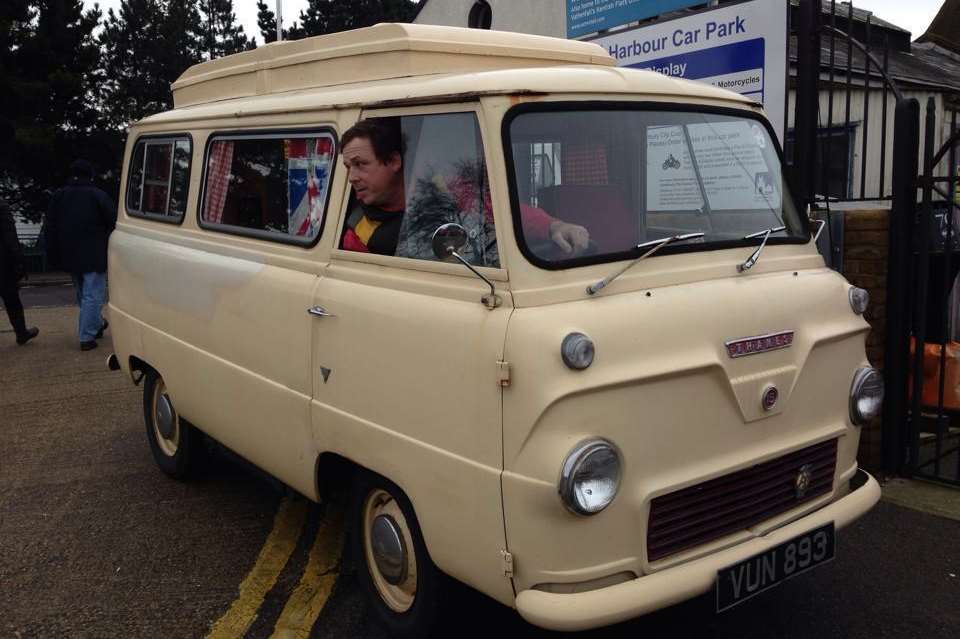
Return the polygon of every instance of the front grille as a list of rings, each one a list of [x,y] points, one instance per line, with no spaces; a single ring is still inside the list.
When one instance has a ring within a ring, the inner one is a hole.
[[[833,439],[791,453],[772,460],[653,499],[651,503],[647,541],[648,561],[655,561],[689,548],[714,540],[732,532],[744,529],[831,491],[836,461],[837,440]],[[798,498],[795,482],[802,466],[811,465],[811,482],[805,494]]]

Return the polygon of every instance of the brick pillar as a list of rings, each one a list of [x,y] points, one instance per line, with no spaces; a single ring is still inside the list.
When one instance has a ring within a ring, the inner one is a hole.
[[[867,337],[866,344],[867,357],[873,366],[882,370],[884,365],[884,343],[886,335],[885,317],[886,311],[886,282],[888,247],[889,210],[853,210],[844,212],[844,243],[843,274],[853,285],[866,289],[870,296],[870,304],[864,317],[872,327]],[[879,471],[881,467],[881,421],[878,417],[862,429],[858,456],[860,464],[871,471]]]

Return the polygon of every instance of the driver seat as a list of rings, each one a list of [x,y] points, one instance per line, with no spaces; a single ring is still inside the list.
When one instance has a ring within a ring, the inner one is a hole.
[[[639,215],[630,211],[621,189],[616,185],[592,185],[563,184],[541,188],[538,192],[538,205],[553,217],[566,222],[584,226],[589,231],[591,239],[600,253],[616,253],[630,250],[637,245],[640,235]]]

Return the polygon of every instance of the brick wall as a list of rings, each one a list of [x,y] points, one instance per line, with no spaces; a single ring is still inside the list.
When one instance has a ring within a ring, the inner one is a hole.
[[[884,355],[886,300],[886,280],[888,245],[889,210],[853,210],[844,212],[844,241],[843,274],[852,284],[867,290],[870,295],[870,304],[865,316],[872,328],[866,339],[867,356],[872,365],[882,370],[884,363]],[[879,471],[881,464],[881,422],[877,419],[862,429],[859,454],[859,463],[869,470]]]

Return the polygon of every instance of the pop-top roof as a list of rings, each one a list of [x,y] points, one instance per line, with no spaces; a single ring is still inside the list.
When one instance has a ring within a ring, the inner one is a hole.
[[[267,44],[256,49],[192,66],[172,85],[175,107],[181,107],[220,100],[366,81],[444,73],[467,73],[490,70],[580,64],[615,65],[614,61],[602,47],[592,43],[516,33],[414,24],[380,24],[367,28],[299,40]]]

